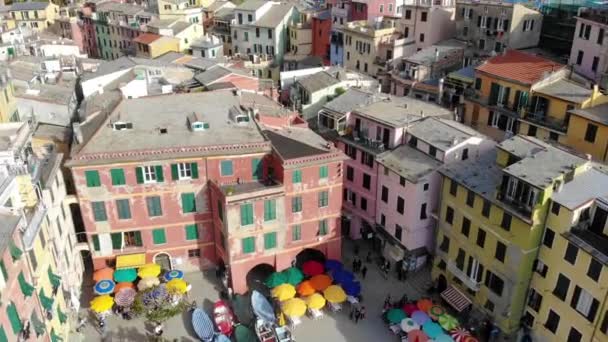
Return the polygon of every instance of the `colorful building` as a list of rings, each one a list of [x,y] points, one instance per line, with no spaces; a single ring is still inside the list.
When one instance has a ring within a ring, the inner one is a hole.
[[[7,77],[6,72],[3,73],[0,79],[0,90],[3,96],[0,96],[0,123],[13,122],[19,121],[19,117],[16,100],[14,95],[14,90],[11,79]]]
[[[202,24],[197,24],[180,20],[153,20],[147,24],[148,32],[168,37],[172,37],[179,40],[179,46],[177,52],[186,53],[190,51],[191,44],[204,36],[204,29]]]
[[[427,48],[437,43],[454,37],[454,33],[456,28],[455,22],[456,0],[443,0],[439,1],[421,0],[415,0],[411,1],[405,1],[404,5],[399,14],[398,30],[402,33],[407,43],[406,49],[403,53],[404,56],[408,56],[422,49]]]
[[[533,266],[537,257],[550,206],[550,199],[555,190],[588,167],[589,161],[534,138],[518,135],[502,142],[494,149],[464,161],[453,163],[439,170],[443,176],[441,197],[438,215],[436,255],[432,273],[443,298],[458,311],[464,311],[471,303],[476,311],[490,318],[506,338],[513,338],[519,329],[524,312]]]
[[[573,66],[575,71],[590,79],[604,89],[608,88],[608,78],[606,74],[608,70],[608,61],[606,58],[606,54],[608,47],[608,42],[605,42],[604,36],[608,26],[606,23],[606,11],[590,10],[581,10],[576,18],[576,26],[572,40],[572,48],[570,53],[569,64]]]
[[[594,159],[605,163],[608,162],[608,104],[599,105],[582,109],[575,109],[568,111],[569,117],[566,139],[562,143],[582,153],[588,154]]]
[[[152,33],[142,33],[136,38],[132,40],[135,45],[135,53],[137,57],[151,58],[155,58],[168,52],[179,52],[180,40],[174,37],[167,37]]]
[[[59,15],[59,7],[51,2],[36,2],[32,1],[30,2],[16,2],[9,6],[8,11],[11,17],[15,22],[15,26],[20,27],[25,27],[33,29],[33,30],[42,32],[53,24]]]

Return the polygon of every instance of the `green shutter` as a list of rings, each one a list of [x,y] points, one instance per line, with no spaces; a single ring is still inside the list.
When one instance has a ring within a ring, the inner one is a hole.
[[[255,238],[253,237],[242,238],[242,250],[243,254],[246,254],[255,252]]]
[[[54,301],[52,297],[47,297],[45,293],[43,288],[41,288],[39,294],[39,298],[42,305],[45,310],[50,311],[52,310],[53,305]]]
[[[51,334],[51,342],[63,342],[63,338],[56,334],[54,327],[53,329],[52,327]]]
[[[176,164],[172,164],[170,165],[171,171],[171,176],[172,180],[178,180],[179,178],[178,169],[178,165]]]
[[[165,229],[163,228],[158,228],[153,230],[153,243],[156,244],[162,244],[166,243],[166,238]]]
[[[148,197],[146,198],[148,213],[150,217],[161,216],[162,214],[162,209],[161,204],[160,197],[156,196],[152,196],[154,197]]]
[[[500,85],[496,83],[493,82],[491,85],[491,88],[489,100],[489,105],[496,105],[497,102],[500,89]]]
[[[8,342],[8,339],[5,330],[3,326],[0,326],[0,342]],[[41,335],[43,333],[42,331]]]
[[[3,260],[0,260],[0,270],[1,272],[5,283],[8,283],[8,273],[5,264]]]
[[[22,323],[16,308],[15,304],[11,302],[7,307],[6,311],[14,334],[17,335],[20,333],[23,327]]]
[[[262,173],[261,160],[259,159],[252,159],[252,178],[254,179],[258,179],[262,178]]]
[[[191,224],[185,226],[186,236],[186,240],[197,240],[199,237],[198,232],[198,228],[197,224]]]
[[[139,231],[135,231],[134,234],[135,242],[136,246],[140,246],[139,247],[143,246],[143,240],[142,242],[141,232]]]
[[[321,166],[319,169],[319,177],[322,179],[328,178],[328,166]]]
[[[14,240],[9,240],[9,244],[8,242],[9,247],[9,251],[11,255],[13,261],[17,261],[22,256],[23,252],[19,247],[17,247],[13,241]]]
[[[155,166],[156,181],[158,182],[162,182],[164,181],[163,168],[161,165],[159,165]]]
[[[225,161],[221,161],[221,176],[229,176],[233,175],[233,164],[231,160],[223,160]]]
[[[191,178],[194,179],[198,179],[199,176],[198,171],[198,164],[196,162],[192,162],[194,163],[191,163]]]
[[[99,172],[95,170],[88,170],[90,171],[85,171],[85,175],[87,187],[99,187],[101,184],[100,179]]]
[[[53,273],[51,266],[49,266],[47,270],[47,274],[49,278],[49,280],[51,284],[54,288],[58,288],[60,286],[61,282],[61,277]]]
[[[265,200],[264,203],[264,220],[267,221],[275,220],[276,218],[276,200],[272,199],[274,200]]]
[[[241,220],[241,226],[244,226],[253,224],[253,204],[251,203],[247,203],[245,204],[241,204],[240,208]]]
[[[131,219],[130,204],[128,199],[118,199],[120,200],[116,200],[116,204],[118,216],[119,219]]]
[[[136,167],[136,180],[138,184],[143,184],[144,182],[143,174],[143,170],[142,167]]]
[[[276,232],[272,232],[264,234],[264,247],[267,251],[267,249],[271,249],[276,247]]]
[[[18,276],[18,280],[21,290],[24,295],[24,296],[28,297],[32,295],[35,289],[32,285],[28,283],[24,276],[23,272],[20,272]]]
[[[302,210],[302,198],[299,196],[292,198],[292,212],[296,213],[297,212],[301,212]]]
[[[98,235],[92,235],[92,237],[93,247],[95,251],[100,251],[100,244]]]
[[[301,240],[301,225],[294,225],[292,228],[292,241],[297,241]]]
[[[119,185],[125,185],[126,181],[124,171],[124,170],[120,168],[118,169],[111,169],[110,172],[112,181],[112,185],[116,186]]]
[[[35,311],[33,311],[30,317],[34,330],[37,336],[38,337],[46,333],[46,327],[45,325],[40,319]],[[0,342],[4,342],[7,340],[3,340],[0,333]]]
[[[327,191],[323,191],[319,193],[318,198],[318,206],[320,207],[324,207],[328,206],[328,193]]]
[[[107,221],[107,215],[106,211],[105,202],[91,202],[91,204],[93,212],[94,219],[96,222],[100,222]]]
[[[112,247],[113,249],[118,250],[122,248],[122,233],[112,233],[111,235]]]
[[[292,174],[292,182],[295,183],[301,183],[302,181],[302,171],[300,170],[294,170]]]
[[[196,212],[196,203],[195,194],[193,193],[182,193],[181,196],[182,207],[183,213],[191,213]]]
[[[319,221],[319,235],[322,236],[327,234],[328,233],[327,220],[324,219],[324,220]]]
[[[61,311],[61,310],[58,304],[57,309],[57,313],[59,320],[61,324],[65,324],[67,321],[67,315]]]

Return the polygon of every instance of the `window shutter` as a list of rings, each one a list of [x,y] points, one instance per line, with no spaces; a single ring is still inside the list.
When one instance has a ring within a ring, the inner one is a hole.
[[[599,304],[599,301],[594,298],[593,298],[592,302],[587,318],[590,322],[593,322],[596,315]]]
[[[111,234],[112,248],[116,250],[122,248],[122,233],[113,233]]]
[[[144,182],[143,175],[143,171],[142,167],[136,167],[136,180],[138,184],[143,184]]]
[[[489,100],[489,105],[496,105],[499,92],[500,88],[500,85],[496,83],[492,83],[491,86],[491,88]]]
[[[178,165],[176,164],[171,164],[171,176],[172,180],[177,180],[179,179],[178,170]]]
[[[255,179],[260,179],[262,176],[261,164],[261,160],[259,159],[252,159],[252,178]]]
[[[521,90],[517,90],[515,94],[514,102],[513,107],[516,110],[518,110],[520,105]]]
[[[199,176],[198,171],[198,164],[196,162],[192,162],[194,163],[191,163],[191,178],[194,179],[198,179]]]
[[[163,169],[161,165],[157,165],[156,167],[155,165],[155,170],[157,182],[163,182],[164,180]]]
[[[92,235],[92,237],[93,247],[95,251],[100,251],[100,244],[98,235]]]
[[[88,170],[90,171],[85,171],[85,175],[87,187],[97,187],[101,185],[100,183],[100,179],[98,171],[94,170]]]
[[[135,244],[140,247],[144,245],[143,244],[142,240],[141,233],[140,231],[137,231],[135,232],[134,233]]]
[[[477,18],[477,27],[481,27],[481,22],[482,18],[480,14]]]
[[[183,193],[182,195],[181,193],[182,207],[183,213],[189,213],[196,212],[196,201],[194,193]]]
[[[186,240],[196,240],[199,238],[198,233],[197,224],[189,224],[191,225],[186,225]]]
[[[111,169],[110,172],[112,181],[112,185],[125,185],[126,183],[125,175],[124,174],[124,170],[120,168],[116,169]]]
[[[493,111],[489,111],[488,114],[488,118],[487,125],[490,126],[491,126],[493,121],[494,113]]]

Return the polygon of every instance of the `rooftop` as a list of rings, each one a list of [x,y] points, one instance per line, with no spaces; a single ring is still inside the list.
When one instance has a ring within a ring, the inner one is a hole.
[[[0,124],[0,151],[6,151],[10,149],[16,148],[20,148],[25,145],[28,139],[29,133],[29,128],[27,124],[22,122],[17,122],[13,123],[6,123]]]
[[[10,241],[13,241],[13,234],[18,225],[21,220],[21,216],[17,215],[8,214],[0,213],[0,252],[2,255],[8,246]]]
[[[473,82],[475,79],[475,66],[468,66],[453,72],[449,73],[447,77],[457,79],[461,81],[468,82]]]
[[[219,65],[214,65],[205,71],[196,75],[194,78],[205,87],[231,74],[235,74],[247,77],[253,77],[247,72],[242,70],[231,68],[226,67]]]
[[[553,192],[552,200],[569,209],[573,210],[597,198],[608,196],[608,174],[592,168],[581,174],[575,176],[573,180],[563,185],[562,190]]]
[[[99,77],[107,75],[123,70],[129,69],[138,64],[128,57],[121,57],[111,61],[101,61],[98,66],[95,72],[89,73],[84,73],[82,76],[83,81],[85,81]]]
[[[446,58],[455,51],[459,50],[463,50],[467,45],[463,43],[456,40],[449,40],[447,41],[441,42],[423,49],[404,59],[409,62],[429,66]]]
[[[598,105],[590,108],[582,109],[575,109],[568,112],[582,117],[587,119],[604,125],[608,125],[608,104]]]
[[[299,78],[296,82],[300,84],[304,89],[311,93],[316,92],[337,84],[340,83],[340,79],[331,75],[327,71],[322,71],[314,74]]]
[[[436,148],[442,151],[446,151],[458,144],[463,142],[472,137],[482,137],[482,135],[473,129],[469,127],[452,120],[448,120],[440,118],[430,117],[417,123],[408,129],[408,133]]]
[[[405,178],[409,181],[415,183],[421,178],[440,167],[443,164],[434,158],[408,145],[402,145],[393,150],[385,152],[377,156],[376,160],[379,164],[383,165],[399,175]]]
[[[570,102],[579,104],[589,99],[592,94],[592,90],[579,84],[564,78],[559,79],[535,89],[534,90],[535,92],[547,95]]]
[[[254,11],[256,10],[268,2],[267,0],[247,0],[236,7],[237,10],[250,11]]]
[[[42,138],[51,140],[56,142],[69,143],[71,142],[71,128],[63,126],[44,123],[39,123],[36,128],[33,134],[33,138]]]
[[[349,88],[346,92],[339,96],[335,98],[331,101],[325,104],[324,108],[338,113],[345,114],[350,112],[360,107],[368,105],[373,101],[377,100],[376,96],[372,93],[354,88]]]
[[[133,39],[134,42],[141,43],[147,45],[161,38],[162,36],[156,34],[150,33],[144,33]]]
[[[477,158],[472,158],[462,161],[457,161],[444,165],[440,168],[440,172],[490,201],[496,201],[494,194],[498,185],[499,185],[502,177],[502,173],[500,168],[496,162],[496,149],[491,149],[483,153]]]
[[[141,6],[131,3],[125,3],[112,1],[108,1],[97,5],[96,11],[101,12],[109,11],[114,12],[119,12],[123,14],[130,15],[135,15],[141,12],[145,12],[145,8]]]
[[[544,77],[545,73],[556,71],[564,67],[564,65],[557,63],[545,58],[515,50],[508,50],[504,53],[489,59],[484,63],[475,69],[479,72],[481,72],[505,79],[523,84],[530,85]]]
[[[281,3],[272,6],[262,17],[257,19],[254,26],[272,28],[276,28],[285,17],[294,7],[292,4],[286,3]],[[256,0],[248,0],[251,1],[258,1]]]
[[[16,2],[11,5],[10,6],[10,11],[22,11],[39,10],[43,10],[47,8],[50,4],[50,2],[41,2],[30,1],[26,2]]]
[[[219,186],[222,193],[226,196],[238,196],[242,194],[249,194],[253,192],[257,192],[264,191],[264,195],[270,195],[284,192],[284,186],[274,180],[268,179],[263,181],[256,181],[240,183],[230,184],[224,184]],[[238,197],[234,199],[238,201]]]
[[[428,116],[440,116],[446,118],[451,118],[454,114],[449,110],[432,103],[407,97],[393,97],[377,101],[359,108],[354,111],[356,114],[385,124],[394,127],[403,127]]]
[[[308,128],[298,127],[290,127],[288,128],[267,129],[263,132],[268,138],[279,155],[285,160],[301,158],[327,153],[331,152],[331,145],[324,139]]]
[[[183,20],[165,19],[157,19],[150,21],[146,26],[154,28],[161,30],[171,30],[174,36],[188,28],[193,24]]]

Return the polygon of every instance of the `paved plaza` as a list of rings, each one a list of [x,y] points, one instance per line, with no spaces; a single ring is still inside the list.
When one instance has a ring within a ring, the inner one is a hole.
[[[384,278],[375,262],[367,264],[368,271],[366,279],[362,280],[362,289],[363,304],[367,312],[367,318],[356,324],[348,318],[350,307],[346,302],[342,312],[328,314],[320,320],[314,320],[304,317],[301,324],[294,329],[294,336],[297,341],[326,341],[339,342],[343,341],[356,342],[385,341],[398,341],[397,337],[390,332],[381,318],[382,306],[386,296],[389,292],[394,299],[398,299],[405,293],[411,298],[417,298],[423,295],[423,291],[430,279],[428,268],[409,275],[407,281],[398,282],[393,271],[387,279]],[[215,278],[214,271],[190,273],[185,276],[185,280],[193,285],[189,296],[190,300],[196,300],[199,306],[203,306],[207,312],[211,312],[212,305],[219,297],[219,287]],[[137,319],[126,321],[112,315],[107,321],[108,325],[106,336],[106,341],[148,341],[149,328],[145,326],[143,320]],[[177,341],[184,342],[197,340],[191,328],[190,313],[186,312],[166,322],[164,337],[169,341]],[[100,333],[89,323],[83,334],[73,334],[70,340],[81,341],[98,341],[102,340]],[[343,261],[349,270],[352,265],[352,256],[353,244],[345,240]],[[368,253],[366,247],[361,247],[360,255],[364,256]],[[90,287],[82,291],[91,291]]]

